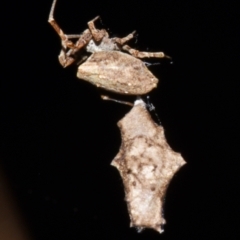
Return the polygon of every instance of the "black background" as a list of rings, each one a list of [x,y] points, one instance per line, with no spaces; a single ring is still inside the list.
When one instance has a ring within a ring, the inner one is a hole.
[[[122,37],[136,29],[138,33],[137,42],[133,40],[130,45],[142,51],[163,51],[173,57],[173,65],[168,61],[156,60],[162,64],[150,67],[151,71],[160,79],[160,85],[150,95],[153,103],[164,127],[167,139],[171,147],[182,155],[188,163],[175,176],[168,189],[164,211],[167,222],[163,235],[148,229],[140,233],[129,227],[129,219],[125,202],[122,181],[116,169],[109,164],[117,153],[121,142],[119,129],[116,124],[130,109],[128,106],[101,100],[99,90],[90,84],[76,78],[77,66],[72,66],[63,70],[57,59],[60,49],[59,37],[47,22],[51,1],[12,1],[6,9],[1,38],[6,41],[2,48],[2,59],[1,116],[2,120],[1,149],[2,164],[22,212],[35,239],[117,239],[238,239],[239,233],[239,158],[237,154],[239,142],[238,135],[239,121],[238,112],[239,76],[236,70],[239,63],[237,19],[239,18],[237,6],[231,1],[117,1],[107,1],[59,0],[55,12],[55,18],[65,33],[80,33],[87,27],[86,23],[97,15],[101,16],[103,24],[98,23],[99,28],[109,28],[112,35]]]

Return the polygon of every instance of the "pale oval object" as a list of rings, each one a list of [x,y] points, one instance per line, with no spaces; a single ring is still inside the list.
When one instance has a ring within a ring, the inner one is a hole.
[[[103,88],[109,91],[115,92],[120,94],[135,95],[141,95],[145,94],[149,92],[154,88],[156,88],[158,83],[158,79],[151,73],[142,61],[132,56],[122,52],[118,51],[101,51],[94,53],[82,64],[78,67],[77,77],[81,79],[85,80],[95,85],[95,86]]]

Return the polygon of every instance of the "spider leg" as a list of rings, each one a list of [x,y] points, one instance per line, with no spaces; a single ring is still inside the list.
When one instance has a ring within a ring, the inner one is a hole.
[[[126,101],[123,101],[111,98],[105,95],[101,95],[101,97],[103,100],[107,100],[116,102],[122,104],[128,105],[132,107],[134,106],[134,104]]]
[[[56,5],[56,1],[58,0],[54,0],[52,4],[52,6],[50,12],[48,21],[57,33],[61,39],[62,40],[62,44],[64,48],[74,48],[74,43],[68,39],[68,36],[64,34],[64,33],[59,26],[55,20],[53,16],[55,7]]]
[[[75,42],[74,48],[72,48],[67,51],[66,50],[63,46],[63,48],[60,53],[59,58],[59,60],[62,66],[65,67],[69,66],[70,65],[76,60],[75,58],[78,51],[87,45],[92,38],[92,35],[88,29],[87,29],[80,35],[79,35],[79,39]],[[72,36],[75,38],[77,35],[67,35],[71,37]]]
[[[123,45],[128,41],[132,39],[133,37],[134,39],[134,33],[135,35],[136,31],[133,31],[133,32],[125,37],[121,38],[116,38],[118,37],[114,38],[114,40],[115,42],[122,46]]]
[[[121,48],[126,51],[127,51],[133,56],[137,58],[167,58],[171,59],[171,57],[166,55],[162,52],[142,52],[132,48],[130,46],[126,45],[125,45]]]
[[[62,49],[60,52],[59,56],[58,57],[60,63],[64,68],[72,64],[75,60],[75,58],[71,57],[69,53],[71,51],[70,49],[67,53],[65,49]]]
[[[92,37],[92,35],[88,29],[86,30],[81,34],[72,34],[68,35],[64,33],[56,22],[53,16],[56,3],[57,0],[53,0],[52,6],[50,12],[48,21],[58,34],[61,39],[62,49],[60,53],[58,58],[60,63],[63,67],[67,67],[75,61],[75,57],[74,55],[82,48],[88,44]],[[78,38],[78,39],[75,43],[68,39],[72,39],[74,38]]]
[[[94,22],[98,19],[99,19],[99,16],[96,17],[92,20],[88,22],[88,26],[94,40],[97,42],[101,41],[104,38],[102,37],[108,36],[107,32],[106,31],[102,29],[103,30],[96,29],[95,24],[94,26]]]
[[[81,36],[81,34],[69,34],[65,36],[69,37],[67,38],[69,39],[80,38]]]

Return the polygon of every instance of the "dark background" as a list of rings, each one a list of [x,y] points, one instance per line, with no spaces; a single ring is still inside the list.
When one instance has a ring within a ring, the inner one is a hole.
[[[239,74],[236,70],[239,63],[237,19],[239,19],[238,7],[231,1],[110,1],[58,0],[55,18],[65,33],[80,33],[87,27],[86,23],[97,15],[101,16],[103,24],[97,23],[99,28],[109,28],[112,35],[122,37],[134,30],[138,32],[137,43],[133,40],[130,45],[143,51],[163,51],[174,59],[171,65],[169,61],[156,60],[162,64],[150,67],[151,71],[160,79],[160,85],[150,95],[163,126],[170,146],[176,151],[181,153],[187,163],[175,176],[168,189],[164,211],[167,222],[163,235],[148,229],[140,233],[129,227],[129,219],[125,202],[122,181],[118,172],[109,164],[117,153],[121,142],[119,129],[116,124],[130,109],[128,106],[101,100],[99,89],[88,83],[76,78],[77,66],[72,66],[63,70],[57,59],[60,49],[60,39],[47,21],[52,1],[11,1],[7,7],[1,37],[6,42],[2,47],[2,56],[1,117],[3,121],[1,125],[1,164],[28,227],[34,239],[40,240],[79,239],[208,239],[239,239],[239,159],[238,155],[239,101]]]

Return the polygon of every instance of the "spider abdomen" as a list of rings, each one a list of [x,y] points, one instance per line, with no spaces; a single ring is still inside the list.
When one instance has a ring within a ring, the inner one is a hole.
[[[132,56],[122,52],[118,51],[100,51],[92,54],[87,60],[87,61],[80,65],[78,69],[77,76],[79,78],[87,81],[97,86],[105,89],[111,91],[122,94],[137,95],[142,95],[147,93],[151,91],[152,89],[157,87],[158,80],[148,69],[142,61]]]

